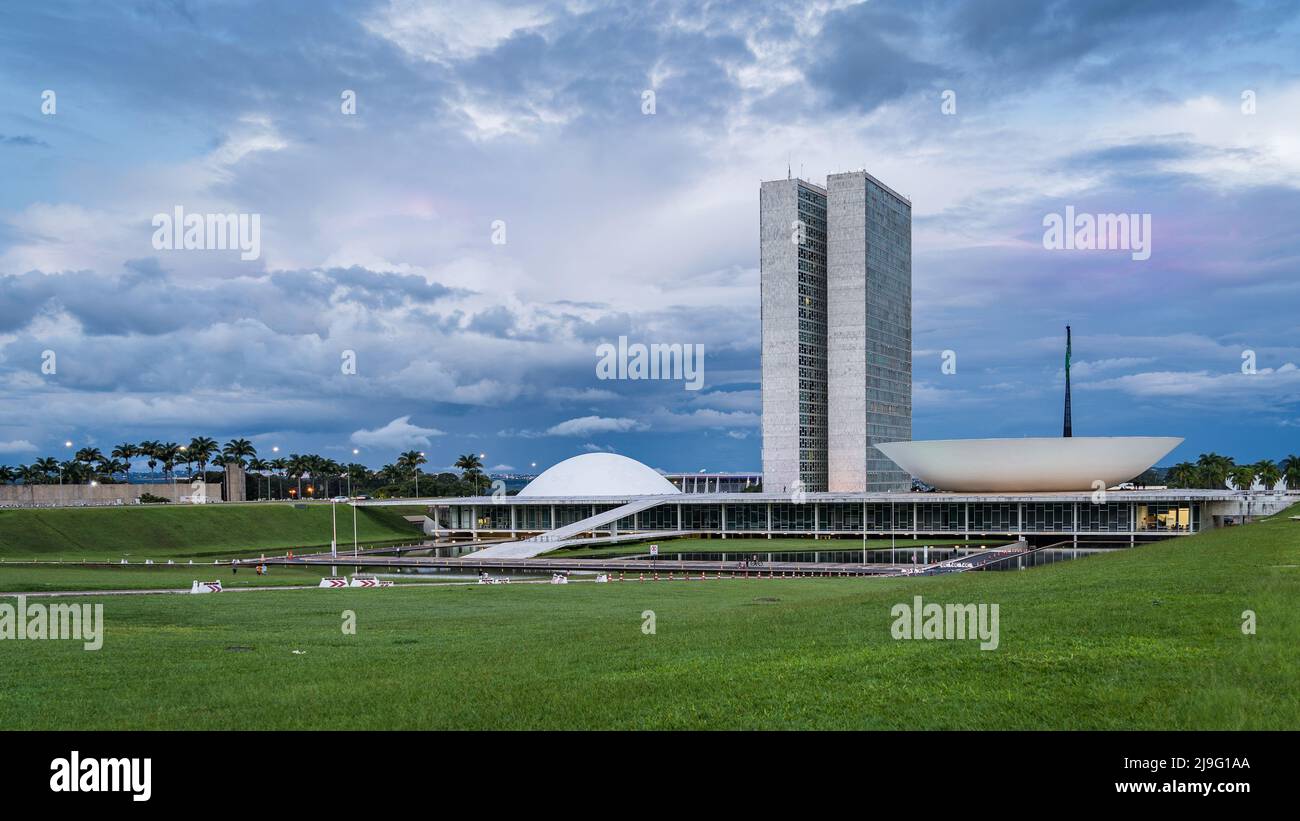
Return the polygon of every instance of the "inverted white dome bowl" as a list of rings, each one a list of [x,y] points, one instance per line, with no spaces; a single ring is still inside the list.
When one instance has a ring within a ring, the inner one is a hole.
[[[913,476],[938,489],[959,492],[1030,492],[1093,490],[1099,480],[1107,487],[1136,478],[1184,441],[1179,437],[1060,437],[1050,438],[944,440],[894,442],[876,445],[880,451]]]

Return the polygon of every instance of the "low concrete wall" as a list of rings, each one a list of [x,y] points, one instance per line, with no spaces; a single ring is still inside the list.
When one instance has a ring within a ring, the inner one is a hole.
[[[191,503],[196,490],[189,484],[182,482],[173,484],[101,484],[97,485],[73,484],[0,485],[0,506],[34,506],[135,504],[144,492],[180,503]],[[221,502],[221,484],[208,482],[204,487],[207,501]]]

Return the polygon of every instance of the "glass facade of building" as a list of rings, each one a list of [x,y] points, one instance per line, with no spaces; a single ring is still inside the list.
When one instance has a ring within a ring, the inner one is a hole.
[[[867,258],[866,301],[867,367],[866,371],[867,491],[879,491],[907,488],[911,478],[873,445],[879,442],[908,441],[912,438],[911,233],[911,204],[867,177]]]
[[[798,246],[798,305],[799,475],[807,491],[823,491],[827,489],[827,400],[826,231],[827,203],[825,193],[800,184],[798,188],[798,218],[803,227],[802,240]]]
[[[736,494],[736,501],[689,501],[691,493],[597,527],[597,533],[684,531],[711,535],[798,534],[969,534],[974,536],[1029,534],[1174,534],[1200,531],[1205,503],[1192,499],[1090,502],[1086,501],[941,501],[927,494],[912,494],[927,501],[914,501],[902,493],[898,502],[860,501],[808,501],[798,504],[783,496],[778,499],[751,494]],[[440,504],[437,515],[440,526],[449,530],[541,532],[550,530],[553,517],[557,528],[618,507],[610,504],[556,504],[507,501],[494,504]]]

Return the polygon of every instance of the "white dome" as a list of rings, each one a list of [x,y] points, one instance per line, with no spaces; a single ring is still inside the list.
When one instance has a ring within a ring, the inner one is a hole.
[[[569,458],[545,470],[517,494],[523,497],[589,497],[610,496],[614,497],[674,494],[681,492],[656,471],[640,462],[622,455],[601,452],[585,454]]]

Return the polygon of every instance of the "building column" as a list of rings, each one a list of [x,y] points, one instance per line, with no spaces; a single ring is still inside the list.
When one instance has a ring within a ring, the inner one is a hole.
[[[470,505],[471,517],[471,533],[473,538],[477,539],[477,505]]]
[[[767,538],[772,539],[772,506],[769,501],[766,506],[767,508]]]
[[[517,522],[516,517],[516,507],[512,504],[510,507],[510,529],[512,538],[516,537]]]
[[[720,524],[721,536],[724,540],[727,534],[726,521],[726,513],[725,504],[720,504]]]

